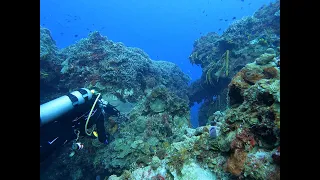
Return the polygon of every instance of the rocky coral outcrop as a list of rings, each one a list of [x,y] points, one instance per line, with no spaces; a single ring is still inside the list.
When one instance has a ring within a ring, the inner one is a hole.
[[[229,99],[230,109],[226,110],[225,118],[226,126],[231,131],[236,131],[237,135],[230,145],[232,154],[228,159],[227,168],[228,172],[236,176],[241,175],[255,179],[264,179],[271,176],[275,179],[279,178],[278,173],[280,167],[278,166],[277,159],[280,159],[280,153],[276,153],[280,143],[280,70],[276,65],[276,58],[268,53],[272,51],[268,51],[255,60],[255,62],[247,64],[232,80],[228,87],[229,91],[228,95]],[[274,150],[274,156],[272,154]]]
[[[122,115],[118,118],[109,118],[105,123],[106,129],[110,135],[111,143],[107,146],[102,146],[96,139],[84,138],[80,141],[86,146],[85,150],[74,153],[69,149],[71,142],[67,143],[65,147],[53,154],[56,159],[40,177],[43,179],[66,177],[76,179],[90,179],[98,174],[102,176],[114,174],[120,174],[134,164],[138,166],[145,166],[152,161],[152,157],[156,155],[162,160],[166,155],[166,149],[171,143],[180,140],[179,134],[190,124],[187,90],[189,78],[174,63],[163,61],[153,61],[141,49],[128,47],[121,43],[116,43],[96,32],[91,33],[88,38],[84,38],[75,44],[63,49],[58,50],[47,29],[41,28],[40,67],[40,80],[47,83],[40,86],[40,90],[43,94],[40,99],[40,104],[81,87],[93,89],[101,93],[103,98],[118,108]],[[54,176],[48,175],[56,170],[60,171]],[[50,89],[43,85],[50,85]]]
[[[135,102],[153,88],[164,85],[181,97],[187,99],[185,93],[189,79],[175,64],[164,61],[152,61],[147,54],[138,48],[127,47],[122,43],[116,43],[108,39],[97,32],[92,32],[87,39],[86,37],[75,44],[61,50],[64,59],[61,70],[62,77],[61,82],[70,89],[74,89],[80,87],[84,87],[93,88],[102,93],[108,93],[116,96],[123,101]]]
[[[126,170],[133,170],[137,168],[149,166],[153,169],[157,169],[161,164],[161,160],[165,159],[171,151],[169,149],[172,144],[178,143],[175,147],[180,147],[179,142],[185,139],[183,135],[190,124],[188,102],[180,98],[165,87],[159,87],[149,92],[147,96],[142,98],[131,110],[128,115],[129,118],[125,120],[118,120],[117,118],[109,119],[106,123],[106,129],[112,136],[111,142],[106,146],[99,143],[97,139],[84,138],[81,140],[85,147],[85,151],[80,151],[70,157],[71,150],[66,148],[62,150],[47,172],[48,175],[60,167],[65,167],[54,177],[72,177],[74,172],[79,171],[76,167],[81,167],[81,173],[84,174],[88,171],[93,172],[97,175],[104,176],[114,174],[120,176]],[[178,152],[174,158],[179,158]],[[92,176],[92,174],[82,176],[85,177]],[[70,147],[70,142],[65,145]],[[173,163],[171,167],[177,167]],[[172,159],[170,162],[175,163]]]
[[[215,111],[220,110],[225,110],[226,106],[225,91],[233,76],[234,76],[248,63],[255,61],[261,54],[266,52],[268,48],[272,52],[265,55],[278,57],[280,53],[280,1],[276,1],[275,3],[271,3],[267,6],[264,6],[255,12],[253,16],[245,17],[232,23],[221,36],[214,32],[211,32],[195,41],[192,52],[189,58],[192,64],[200,65],[202,69],[202,76],[199,80],[192,83],[188,91],[189,100],[191,105],[195,102],[200,102],[203,100],[212,101],[212,97],[216,95],[221,95],[221,109],[215,109]],[[199,120],[205,123],[209,113],[203,112],[203,118]],[[257,63],[264,63],[265,58],[273,58],[271,57],[260,57],[263,59],[257,61]],[[211,106],[203,109],[210,109],[214,108],[209,104],[204,104],[204,106]]]
[[[251,179],[280,179],[280,87],[280,69],[276,66],[279,59],[268,55],[272,51],[266,51],[253,62],[248,64],[238,72],[231,81],[228,87],[229,108],[223,112],[217,111],[209,117],[209,125],[192,129],[188,127],[189,118],[188,103],[164,87],[155,88],[144,98],[135,105],[128,115],[129,119],[120,123],[117,130],[114,134],[114,140],[106,147],[93,142],[97,140],[86,139],[84,142],[88,144],[86,150],[69,158],[70,150],[64,149],[64,153],[52,165],[52,170],[62,168],[56,176],[71,177],[86,177],[93,176],[93,174],[83,175],[89,171],[106,179],[175,179],[210,179],[214,178],[221,179],[246,178]],[[265,61],[261,65],[259,61],[267,56],[274,58]],[[82,167],[81,171],[76,167]]]
[[[46,28],[40,26],[40,104],[50,100],[57,97],[64,91],[63,87],[57,86],[59,83],[60,77],[61,59],[60,54],[55,42],[52,38],[49,30]]]

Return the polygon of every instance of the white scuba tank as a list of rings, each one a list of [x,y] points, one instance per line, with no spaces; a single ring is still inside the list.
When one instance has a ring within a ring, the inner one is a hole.
[[[91,91],[85,88],[80,89],[72,92],[68,94],[55,99],[41,105],[40,106],[40,127],[50,122],[68,112],[74,108],[78,105],[85,103],[85,101],[91,100],[93,95],[94,91]]]

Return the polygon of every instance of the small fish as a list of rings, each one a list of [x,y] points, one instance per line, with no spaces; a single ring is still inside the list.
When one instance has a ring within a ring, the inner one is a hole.
[[[224,19],[219,19],[219,21],[222,21]]]
[[[68,140],[64,140],[66,141],[63,143],[63,145],[67,143]]]
[[[212,98],[213,101],[215,102],[217,99],[217,95],[214,95]]]
[[[74,34],[74,37],[78,37],[77,33],[75,36]]]
[[[225,21],[228,21],[228,19],[225,19]]]
[[[221,31],[221,28],[219,28],[218,31]]]
[[[242,0],[240,1],[244,2],[244,0]]]
[[[202,13],[205,13],[205,10],[203,10]]]
[[[237,18],[235,17],[231,18],[234,20]]]

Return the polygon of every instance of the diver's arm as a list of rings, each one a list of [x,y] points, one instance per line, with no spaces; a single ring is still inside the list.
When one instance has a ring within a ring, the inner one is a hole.
[[[105,104],[100,106],[101,110],[101,116],[98,117],[96,121],[96,125],[98,136],[99,141],[102,143],[108,143],[107,138],[107,137],[104,125],[104,120],[106,119],[108,120],[110,116],[119,116],[120,114],[119,110],[117,110],[115,106],[110,105],[109,103]]]
[[[104,115],[106,116],[100,115],[96,120],[96,125],[98,136],[98,138],[101,143],[105,143],[106,144],[108,143],[105,129],[104,124],[104,118],[108,119],[111,116],[106,114]]]

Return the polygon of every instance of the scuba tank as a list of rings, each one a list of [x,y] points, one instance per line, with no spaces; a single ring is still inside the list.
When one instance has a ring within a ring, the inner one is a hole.
[[[85,88],[81,88],[68,94],[55,99],[41,105],[40,106],[40,127],[54,120],[70,111],[75,108],[79,105],[83,104],[87,101],[91,100],[93,96],[94,92],[93,90],[89,90]]]

